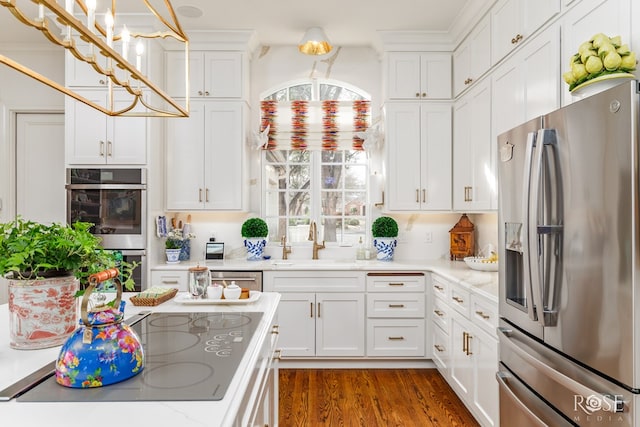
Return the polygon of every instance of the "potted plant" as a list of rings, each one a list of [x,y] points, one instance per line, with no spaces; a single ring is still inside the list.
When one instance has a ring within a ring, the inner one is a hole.
[[[378,260],[387,261],[393,261],[394,250],[397,245],[398,226],[396,220],[387,216],[382,216],[373,221],[372,227],[373,243],[378,252],[377,257]]]
[[[10,331],[11,347],[21,349],[45,348],[62,344],[77,326],[76,305],[74,297],[81,295],[80,284],[85,284],[89,275],[116,266],[116,258],[101,247],[99,238],[89,232],[93,224],[78,222],[70,226],[56,223],[48,225],[18,218],[13,221],[0,225],[0,276],[7,280],[9,293]],[[124,263],[121,267],[126,278],[123,282],[125,289],[134,290],[131,272],[136,266]]]
[[[247,249],[247,260],[261,260],[264,249],[266,246],[266,239],[268,235],[268,226],[266,222],[260,218],[248,218],[243,224],[241,230],[241,234],[244,239],[244,245]]]

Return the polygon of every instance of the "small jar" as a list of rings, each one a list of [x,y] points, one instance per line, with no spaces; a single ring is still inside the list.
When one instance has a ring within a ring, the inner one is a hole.
[[[207,293],[208,299],[220,299],[222,298],[223,290],[223,286],[219,284],[215,283],[208,287]]]
[[[224,288],[223,293],[225,299],[231,300],[235,300],[239,299],[241,294],[242,290],[233,280],[231,284]]]

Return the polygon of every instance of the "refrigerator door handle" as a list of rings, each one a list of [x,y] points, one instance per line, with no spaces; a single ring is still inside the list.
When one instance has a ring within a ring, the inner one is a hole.
[[[542,427],[548,427],[548,425],[544,422],[522,402],[510,388],[508,382],[510,376],[504,372],[497,372],[496,377],[499,387],[514,405],[516,405],[520,410],[535,426]]]
[[[522,194],[526,196],[522,198],[522,211],[524,215],[524,224],[530,224],[529,196],[531,189],[532,156],[536,145],[536,132],[529,132],[527,136],[523,177],[523,185]],[[538,321],[531,277],[531,258],[529,229],[525,226],[523,230],[522,240],[526,253],[523,257],[523,278],[524,284],[528,297],[527,309],[528,317],[533,321]]]
[[[502,335],[499,338],[500,343],[506,345],[512,352],[516,354],[541,374],[546,376],[574,393],[583,397],[585,401],[596,396],[603,403],[600,410],[615,413],[623,411],[623,406],[624,402],[612,399],[608,395],[597,392],[554,369],[538,359],[517,345],[513,340],[509,338],[509,330],[504,328],[498,328],[498,332]]]

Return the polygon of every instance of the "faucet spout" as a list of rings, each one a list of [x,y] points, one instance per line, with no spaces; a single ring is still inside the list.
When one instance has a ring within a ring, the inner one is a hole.
[[[317,226],[314,220],[310,224],[308,240],[313,242],[312,259],[318,259],[318,250],[326,248],[324,239],[321,244],[317,244]]]

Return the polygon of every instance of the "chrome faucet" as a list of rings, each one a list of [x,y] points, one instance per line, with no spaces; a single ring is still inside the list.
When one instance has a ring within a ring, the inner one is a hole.
[[[292,252],[291,246],[287,246],[287,242],[286,235],[283,235],[281,240],[282,252],[282,257],[283,261],[288,259],[288,255]]]
[[[325,248],[325,244],[324,239],[322,243],[323,244],[318,244],[317,241],[317,226],[314,220],[310,224],[308,240],[313,242],[313,248],[312,259],[318,259],[318,250],[323,249]]]

